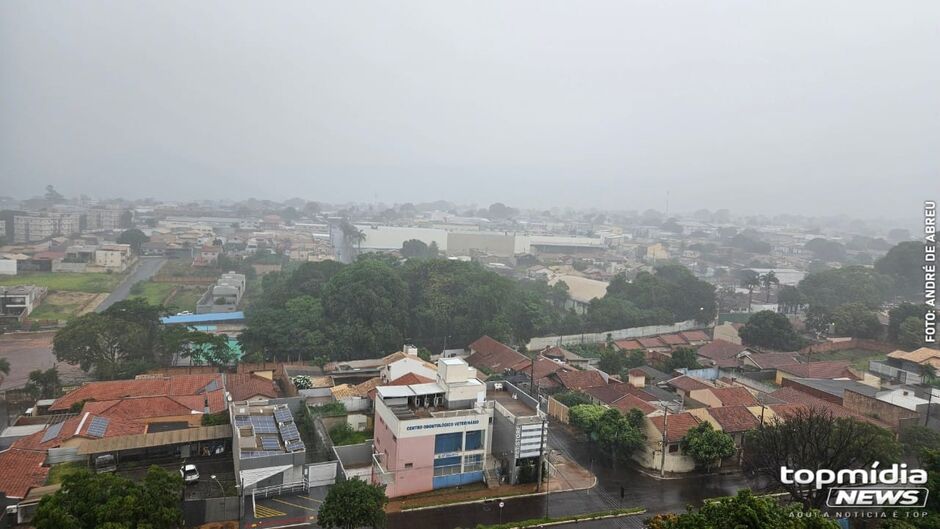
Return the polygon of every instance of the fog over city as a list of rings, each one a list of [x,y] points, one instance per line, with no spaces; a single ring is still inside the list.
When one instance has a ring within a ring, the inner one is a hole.
[[[727,208],[736,212],[916,218],[926,196],[937,189],[940,64],[937,2],[537,2],[128,2],[116,1],[0,3],[0,194],[25,198],[52,184],[65,195],[225,199],[302,197],[308,200],[414,202],[440,199],[485,205],[498,200],[522,208],[564,207],[686,211]]]

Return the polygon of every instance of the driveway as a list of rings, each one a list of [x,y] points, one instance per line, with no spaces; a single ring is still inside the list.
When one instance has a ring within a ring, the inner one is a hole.
[[[282,496],[260,499],[256,499],[252,503],[252,497],[248,495],[245,515],[241,523],[242,529],[275,529],[281,527],[315,527],[316,517],[320,506],[327,493],[328,487],[313,487],[304,494]]]
[[[561,492],[548,495],[505,499],[503,509],[497,508],[498,502],[469,504],[435,509],[397,513],[389,516],[388,529],[405,529],[416,527],[454,528],[521,520],[546,516],[558,516],[601,511],[623,507],[645,507],[648,511],[646,516],[659,513],[683,511],[688,504],[697,504],[708,498],[732,495],[742,488],[760,488],[740,474],[699,476],[675,479],[658,480],[622,463],[615,466],[598,456],[595,448],[580,439],[564,425],[551,420],[549,431],[549,445],[551,449],[577,462],[597,476],[597,486],[583,491]],[[597,527],[633,527],[638,521],[625,518],[598,523]],[[625,497],[620,498],[621,486]]]
[[[127,298],[130,294],[130,290],[136,283],[148,280],[155,275],[159,270],[167,261],[165,257],[140,257],[138,262],[134,269],[96,309],[96,312],[102,312],[114,304]]]

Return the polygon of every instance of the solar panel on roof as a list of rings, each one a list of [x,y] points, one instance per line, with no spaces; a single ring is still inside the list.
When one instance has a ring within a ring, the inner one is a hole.
[[[41,443],[44,443],[58,436],[63,426],[64,422],[59,422],[47,428],[44,434],[41,439]]]
[[[279,422],[293,422],[293,417],[289,409],[290,408],[276,408],[274,412],[275,419]]]
[[[95,417],[88,428],[87,434],[91,436],[100,438],[104,436],[107,430],[109,423],[109,419],[102,417]]]
[[[266,450],[279,450],[280,445],[276,437],[261,437],[262,448]]]
[[[243,415],[236,415],[234,419],[235,419],[235,425],[239,428],[249,426],[252,424],[249,416]]]
[[[304,450],[304,445],[302,441],[298,440],[289,442],[284,446],[287,451],[293,452],[301,450]]]
[[[281,424],[280,432],[282,437],[285,441],[293,439],[299,439],[300,437],[299,431],[294,423]]]
[[[251,423],[255,432],[256,433],[278,433],[276,422],[272,416],[251,416]]]

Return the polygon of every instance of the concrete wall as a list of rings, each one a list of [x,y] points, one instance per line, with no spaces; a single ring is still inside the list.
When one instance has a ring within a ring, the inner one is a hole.
[[[469,255],[472,250],[484,251],[495,256],[509,257],[516,253],[516,238],[514,234],[494,233],[482,233],[452,232],[447,234],[447,255]]]
[[[232,497],[213,498],[194,500],[187,500],[183,501],[182,509],[186,526],[191,527],[197,526],[211,522],[219,522],[236,520],[240,520],[240,503],[243,499],[236,496]]]
[[[705,326],[693,320],[689,320],[669,325],[639,327],[609,331],[600,333],[590,333],[570,335],[541,337],[534,338],[526,345],[528,350],[540,350],[547,347],[585,344],[602,343],[606,342],[608,335],[614,340],[657,335],[703,328]]]
[[[306,478],[310,487],[316,487],[330,485],[334,484],[336,480],[338,466],[336,460],[323,463],[316,463],[305,465],[305,472]]]
[[[87,268],[87,263],[69,263],[58,260],[52,262],[52,272],[61,273],[84,273]]]
[[[850,390],[846,389],[843,394],[843,400],[842,405],[848,409],[865,416],[875,418],[889,425],[896,431],[899,429],[900,422],[905,419],[917,418],[920,415],[915,411],[909,410],[893,404],[860,394]]]
[[[548,409],[547,411],[548,415],[565,424],[569,424],[569,408],[553,398],[554,397],[548,397]]]
[[[0,275],[17,275],[17,261],[10,259],[0,259]]]
[[[800,350],[800,354],[806,354],[821,353],[851,349],[860,349],[878,352],[887,354],[895,350],[894,346],[879,341],[863,339],[853,339],[848,340],[834,341],[829,341],[810,345]]]

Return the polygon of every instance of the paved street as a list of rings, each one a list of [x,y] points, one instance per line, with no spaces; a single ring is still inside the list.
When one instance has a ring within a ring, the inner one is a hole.
[[[745,487],[760,488],[740,475],[698,476],[678,479],[658,480],[624,465],[613,466],[603,459],[594,459],[597,455],[593,447],[579,440],[563,426],[553,421],[550,426],[549,443],[551,447],[589,468],[598,476],[597,487],[584,491],[557,493],[545,496],[506,499],[502,514],[495,503],[472,504],[420,511],[404,512],[389,516],[389,529],[405,529],[413,527],[455,528],[466,527],[539,517],[544,515],[553,516],[592,512],[623,507],[645,507],[650,515],[664,512],[683,511],[688,504],[697,504],[707,498],[730,495]],[[637,527],[637,521],[632,518],[605,520],[592,527]],[[620,500],[620,486],[625,490],[624,500]]]
[[[166,262],[166,258],[162,257],[140,257],[136,267],[95,310],[98,312],[102,312],[112,305],[127,298],[133,285],[141,281],[145,281],[153,277]]]

